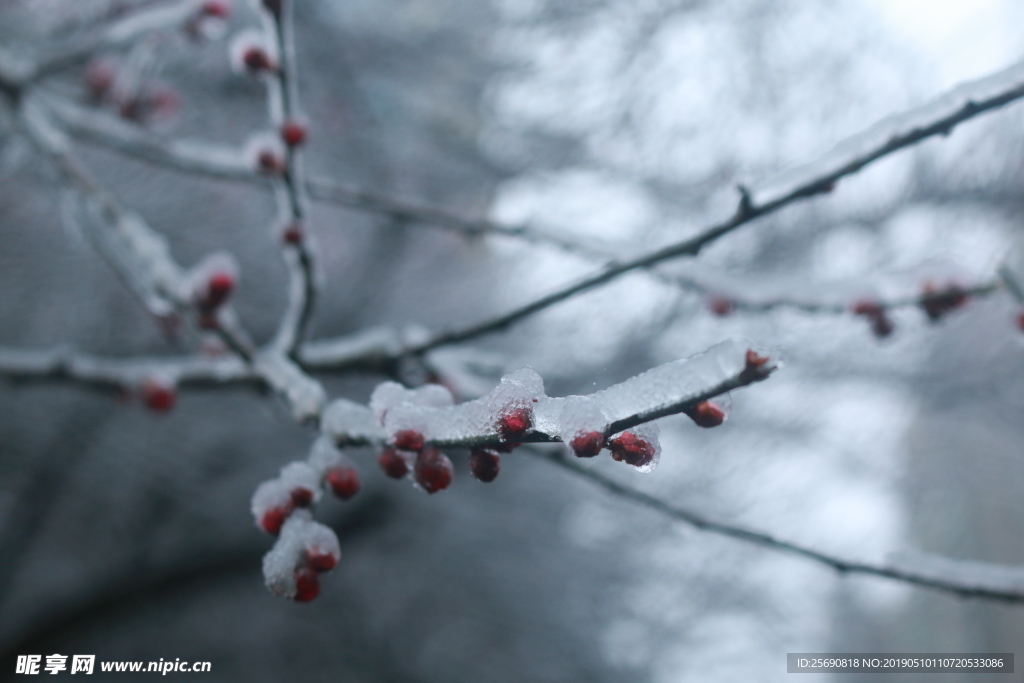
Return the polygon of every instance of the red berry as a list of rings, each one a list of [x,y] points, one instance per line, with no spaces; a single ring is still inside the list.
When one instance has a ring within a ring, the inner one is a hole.
[[[651,443],[633,433],[627,431],[611,441],[609,445],[613,458],[618,461],[624,461],[629,464],[638,467],[648,465],[653,461],[655,454],[655,448]]]
[[[295,147],[301,145],[305,142],[307,135],[307,128],[302,124],[294,120],[290,120],[282,124],[280,131],[281,139],[290,147]]]
[[[770,368],[766,367],[770,357],[760,355],[752,349],[747,349],[745,356],[745,367],[740,376],[740,380],[748,383],[758,381],[766,378],[769,374]]]
[[[515,441],[521,439],[532,426],[532,410],[527,406],[508,408],[500,417],[498,423],[498,432],[503,441]]]
[[[242,61],[249,70],[255,72],[269,71],[273,69],[274,65],[271,59],[265,50],[257,46],[251,46],[245,50],[242,56]]]
[[[570,443],[570,447],[576,457],[585,458],[597,456],[605,445],[605,438],[604,434],[598,431],[589,431],[577,435]]]
[[[730,314],[734,309],[735,305],[733,301],[725,296],[717,295],[708,298],[708,307],[711,312],[718,316],[725,316]]]
[[[314,497],[314,492],[304,487],[297,487],[290,492],[291,500],[292,504],[296,507],[304,508],[309,506],[312,504]]]
[[[215,309],[221,306],[230,296],[235,286],[235,279],[232,274],[224,272],[215,272],[209,278],[207,283],[206,294],[203,303],[205,308]]]
[[[330,553],[320,551],[320,549],[315,547],[307,550],[306,555],[307,565],[316,572],[328,572],[335,568],[337,564],[337,557]]]
[[[867,317],[871,323],[872,332],[876,337],[883,338],[889,336],[894,330],[894,326],[891,320],[886,313],[886,308],[881,304],[875,301],[867,300],[862,300],[857,302],[851,307],[851,311],[855,314]]]
[[[1017,322],[1018,328],[1022,331],[1024,331],[1024,312],[1020,312],[1017,317]]]
[[[109,94],[116,80],[116,71],[112,63],[107,60],[102,59],[91,62],[84,73],[84,80],[91,96],[97,99],[102,99]]]
[[[885,309],[878,302],[870,300],[860,300],[851,305],[851,310],[855,315],[874,316],[881,314]]]
[[[222,18],[227,18],[231,13],[231,4],[226,0],[206,0],[201,7],[201,13],[207,16]]]
[[[398,453],[396,449],[390,447],[385,449],[378,455],[378,462],[385,474],[389,477],[396,479],[400,479],[406,476],[409,470],[406,460]]]
[[[278,152],[268,149],[264,149],[259,152],[257,158],[258,169],[265,174],[278,175],[283,173],[286,169],[286,163],[284,159]]]
[[[148,93],[145,98],[146,110],[146,115],[159,120],[167,120],[173,118],[181,108],[181,98],[177,91],[169,87],[163,86],[155,88]]]
[[[295,571],[296,593],[293,599],[297,602],[309,602],[318,596],[320,588],[318,575],[314,569],[309,567],[302,567]]]
[[[400,450],[417,452],[421,450],[424,446],[424,437],[422,433],[416,430],[409,429],[400,430],[395,433],[393,438],[395,447]]]
[[[260,528],[267,533],[273,535],[279,534],[284,523],[291,512],[290,508],[282,506],[270,508],[265,512],[260,520]]]
[[[417,483],[429,494],[445,489],[450,485],[453,477],[453,469],[452,464],[448,457],[435,448],[427,447],[418,453],[415,464],[414,474]]]
[[[121,101],[118,110],[119,115],[124,119],[137,122],[142,120],[143,116],[144,103],[140,97],[132,95],[127,97]]]
[[[498,453],[491,449],[483,448],[475,448],[470,451],[469,462],[470,470],[475,478],[481,482],[488,483],[494,480],[498,475],[500,471],[500,457]]]
[[[944,289],[937,289],[932,283],[926,282],[923,289],[920,304],[930,321],[936,322],[950,312],[963,306],[967,302],[969,295],[963,288],[954,283],[948,283]]]
[[[709,401],[703,401],[684,412],[699,426],[705,428],[710,428],[718,426],[722,424],[725,418],[725,413],[721,407]]]
[[[346,466],[337,466],[327,472],[326,479],[334,494],[343,500],[349,500],[360,490],[360,481],[358,473],[354,468]]]
[[[284,230],[282,234],[282,239],[286,244],[297,245],[301,244],[304,238],[304,232],[301,223],[295,222],[291,222]]]
[[[142,390],[142,394],[145,404],[150,410],[163,413],[172,410],[176,402],[176,393],[173,385],[165,380],[157,378],[150,378],[143,383]]]
[[[872,318],[872,331],[875,336],[879,338],[885,338],[892,334],[894,330],[894,325],[889,317],[883,313]]]

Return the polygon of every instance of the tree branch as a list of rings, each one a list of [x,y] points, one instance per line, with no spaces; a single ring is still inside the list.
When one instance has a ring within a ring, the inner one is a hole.
[[[793,170],[753,190],[741,186],[741,200],[734,217],[710,227],[693,237],[625,261],[614,262],[595,273],[502,315],[461,328],[438,333],[432,339],[408,350],[418,354],[440,346],[461,342],[502,330],[527,317],[578,294],[609,282],[624,274],[684,256],[696,256],[708,245],[740,227],[798,201],[833,189],[838,181],[877,160],[936,135],[948,135],[957,125],[978,115],[1024,97],[1024,61],[996,74],[964,84],[922,106],[883,120],[859,135],[849,139],[817,161]]]
[[[290,275],[289,302],[272,343],[272,347],[294,357],[305,336],[312,318],[317,293],[314,276],[314,255],[305,236],[305,192],[300,161],[299,145],[285,143],[285,169],[279,181],[284,187],[285,209],[289,221],[299,231],[297,241],[282,240]],[[277,87],[267,87],[271,113],[279,113],[280,121],[274,121],[279,131],[284,124],[291,122],[298,123],[297,97],[291,25],[292,2],[283,4],[280,12],[272,17],[273,34],[276,41],[279,63],[275,73]]]
[[[168,6],[159,6],[138,12],[113,23],[97,34],[73,42],[69,45],[63,45],[37,57],[30,71],[22,81],[26,84],[37,81],[64,69],[74,66],[86,60],[98,52],[108,49],[118,49],[132,44],[143,35],[182,25],[191,16],[200,10],[203,0],[181,0]]]
[[[588,397],[595,412],[587,431],[599,431],[605,438],[659,418],[685,412],[703,402],[731,391],[767,379],[778,367],[750,351],[748,342],[735,338],[692,357],[664,364]],[[500,444],[502,440],[496,429],[496,416],[486,397],[447,407],[417,406],[414,420],[426,443],[444,448],[485,446]],[[388,436],[371,408],[344,399],[330,404],[324,412],[321,429],[341,446],[385,443]],[[571,407],[569,402],[582,397],[553,398],[541,395],[531,402],[532,428],[516,440],[522,443],[551,443],[564,441],[567,420],[563,410]]]
[[[17,382],[72,382],[100,390],[117,392],[129,387],[135,387],[151,376],[166,377],[180,387],[204,388],[213,386],[238,385],[263,386],[263,380],[240,359],[233,357],[214,359],[195,357],[171,358],[135,358],[119,359],[98,357],[66,349],[42,350],[24,350],[0,347],[0,377]]]
[[[830,567],[840,572],[878,576],[966,597],[979,597],[1009,602],[1024,602],[1024,568],[961,560],[920,553],[904,553],[891,556],[887,563],[873,563],[845,558],[818,550],[809,546],[781,539],[769,533],[740,525],[714,520],[699,512],[678,506],[618,482],[559,453],[548,453],[531,449],[531,453],[568,471],[623,499],[631,501],[703,531],[751,543],[789,554],[794,554]]]

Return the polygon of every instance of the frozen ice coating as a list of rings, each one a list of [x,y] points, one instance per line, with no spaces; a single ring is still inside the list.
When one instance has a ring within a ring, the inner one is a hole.
[[[561,409],[558,414],[557,433],[561,440],[567,444],[580,435],[591,432],[597,432],[604,434],[610,421],[605,415],[601,408],[600,403],[590,396],[571,396],[565,398],[561,403]]]
[[[384,434],[372,408],[344,399],[337,399],[329,404],[325,410],[322,419],[322,429],[324,433],[330,435],[338,444],[371,442],[384,440]],[[376,390],[373,396],[377,396]]]
[[[320,478],[318,474],[311,465],[305,462],[292,462],[282,468],[279,478],[290,492],[296,489],[306,489],[313,492],[313,503],[317,502],[321,496],[320,485]]]
[[[412,406],[436,407],[446,407],[454,405],[454,398],[449,390],[440,384],[429,384],[413,389],[408,389],[395,382],[385,382],[378,385],[371,396],[370,406],[379,424],[383,425],[386,414],[390,409],[404,404]]]
[[[673,408],[739,377],[746,367],[746,354],[752,345],[746,339],[733,338],[689,358],[664,364],[607,389],[585,397],[552,398],[545,396],[542,378],[530,368],[524,368],[504,376],[493,390],[484,398],[453,405],[450,391],[438,385],[428,385],[412,391],[392,381],[379,384],[372,395],[369,408],[349,401],[339,400],[330,404],[324,414],[323,429],[338,443],[382,443],[398,431],[409,429],[421,432],[429,442],[439,446],[468,446],[499,441],[499,420],[514,407],[528,407],[531,413],[532,427],[525,435],[527,441],[568,440],[583,431],[597,431],[603,434],[616,422],[637,418],[644,421],[676,412]]]
[[[291,491],[287,484],[280,479],[273,479],[260,484],[255,491],[251,500],[251,510],[255,519],[259,520],[263,519],[267,512],[275,508],[288,509],[291,504]]]
[[[275,351],[268,351],[256,355],[255,362],[258,370],[265,380],[278,392],[287,396],[293,415],[298,422],[305,422],[319,416],[326,401],[325,391],[319,383],[307,375],[282,353]]]
[[[427,384],[409,391],[413,398],[407,402],[417,405],[433,407],[448,407],[454,405],[454,398],[449,390],[441,384]]]
[[[331,555],[337,559],[340,558],[340,547],[336,536],[331,529],[312,520],[310,513],[304,510],[298,510],[284,524],[276,543],[263,559],[263,569],[266,585],[276,595],[290,597],[295,595],[295,571],[305,562],[307,551]]]
[[[385,433],[392,434],[404,429],[413,429],[422,433],[427,440],[434,442],[456,442],[469,440],[482,435],[494,436],[493,421],[484,403],[479,399],[454,406],[444,407],[434,407],[403,404],[389,410],[386,414],[384,428]]]
[[[1024,61],[985,78],[965,83],[920,107],[882,120],[863,132],[840,143],[830,152],[811,163],[786,172],[750,191],[754,207],[762,207],[776,202],[817,184],[855,171],[891,150],[925,135],[948,131],[966,109],[979,110],[996,107],[1019,96],[1024,87]]]
[[[597,392],[591,396],[599,405],[610,423],[636,415],[652,413],[698,395],[737,375],[744,369],[746,352],[752,345],[747,340],[731,338],[703,352],[688,358],[663,364],[602,391]]]
[[[321,435],[314,443],[307,461],[309,465],[315,472],[319,478],[324,478],[326,471],[339,464],[344,460],[344,456],[340,450],[336,447],[332,439],[325,435]]]
[[[646,444],[653,448],[653,454],[641,464],[629,463],[641,473],[648,473],[654,470],[660,461],[661,449],[659,437],[660,437],[660,428],[657,422],[651,421],[629,429],[614,435],[609,439],[609,443],[616,443],[619,438],[629,433],[638,437]]]

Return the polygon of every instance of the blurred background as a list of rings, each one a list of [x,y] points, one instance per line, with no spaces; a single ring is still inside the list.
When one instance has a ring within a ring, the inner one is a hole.
[[[16,654],[96,654],[98,659],[212,661],[211,680],[412,681],[783,681],[787,652],[1012,652],[1024,636],[1023,608],[953,597],[880,579],[841,576],[819,565],[680,526],[526,454],[507,455],[501,477],[487,486],[473,480],[458,453],[454,486],[435,497],[383,477],[369,453],[357,452],[364,488],[349,504],[329,500],[317,514],[340,535],[343,558],[310,605],[275,599],[264,589],[259,562],[272,543],[252,525],[248,502],[255,487],[307,452],[313,436],[272,399],[239,389],[184,392],[171,415],[151,414],[133,397],[116,398],[71,386],[0,383],[0,678],[11,675]],[[295,35],[303,109],[309,120],[308,173],[473,216],[521,223],[621,258],[692,235],[735,210],[737,182],[755,182],[817,155],[884,116],[922,103],[957,83],[1013,64],[1024,51],[1024,6],[1009,0],[729,0],[352,0],[295,4]],[[863,318],[782,311],[714,316],[704,299],[637,272],[455,352],[486,358],[480,384],[485,392],[503,371],[529,365],[542,374],[549,395],[587,393],[739,335],[786,357],[784,372],[733,396],[730,422],[702,431],[682,416],[662,419],[662,464],[648,476],[601,457],[593,468],[661,498],[836,553],[875,561],[903,548],[1007,564],[1024,564],[1024,420],[1024,341],[1010,297],[999,293],[931,325],[919,310],[898,311],[892,338],[875,340]],[[847,303],[860,296],[914,296],[929,277],[971,284],[989,277],[1021,238],[1024,110],[1014,104],[870,167],[826,194],[754,223],[665,271],[699,279],[724,295]],[[323,291],[312,333],[321,339],[379,326],[447,327],[507,310],[595,268],[594,261],[506,237],[467,238],[427,226],[316,203],[311,214]],[[194,340],[167,336],[79,233],[61,223],[57,175],[19,135],[5,109],[0,120],[0,346],[19,348],[73,347],[110,357],[194,352]],[[186,176],[83,144],[82,157],[114,194],[168,235],[175,258],[189,266],[213,249],[228,250],[242,265],[236,310],[260,341],[272,334],[287,297],[269,193],[249,185]],[[263,87],[230,69],[229,39],[254,21],[246,3],[239,0],[222,36],[163,32],[109,58],[173,89],[181,103],[172,121],[152,122],[155,135],[237,143],[267,128]],[[125,13],[166,2],[11,0],[0,5],[0,40],[9,50],[74,39]],[[330,396],[366,401],[380,375],[325,376]],[[90,106],[81,64],[47,85]],[[929,682],[970,679],[930,674]]]

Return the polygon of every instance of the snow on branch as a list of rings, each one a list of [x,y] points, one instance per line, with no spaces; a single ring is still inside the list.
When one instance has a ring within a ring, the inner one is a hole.
[[[768,213],[798,198],[830,191],[838,180],[857,171],[882,157],[936,135],[949,135],[957,125],[980,114],[1003,106],[1024,96],[1024,61],[999,72],[962,84],[921,106],[882,120],[861,133],[842,142],[830,152],[811,163],[797,167],[747,191],[751,211],[757,214]]]
[[[325,410],[321,427],[338,445],[377,444],[394,441],[396,433],[412,430],[422,435],[422,443],[439,447],[475,447],[510,443],[571,442],[579,436],[595,434],[601,438],[597,450],[613,435],[666,416],[685,412],[719,395],[767,378],[777,367],[754,352],[744,340],[729,340],[691,358],[667,363],[593,395],[556,398],[545,396],[541,378],[528,367],[506,376],[488,396],[456,405],[443,387],[428,385],[430,389],[406,390],[394,383],[384,383],[375,392],[368,407],[345,400],[332,402]]]
[[[980,597],[1011,602],[1024,602],[1024,567],[1007,566],[975,561],[958,560],[930,554],[903,552],[891,555],[885,563],[874,563],[842,557],[824,552],[805,545],[781,539],[769,533],[741,525],[715,520],[700,512],[682,507],[625,485],[591,468],[586,468],[559,453],[531,452],[599,486],[615,496],[635,502],[700,530],[763,546],[779,551],[800,556],[831,567],[840,572],[878,576],[967,597]]]
[[[305,123],[299,119],[291,24],[291,2],[276,10],[266,13],[275,42],[278,62],[267,89],[268,104],[272,119],[283,146],[283,162],[275,176],[282,191],[278,193],[287,224],[281,230],[281,241],[290,279],[288,305],[282,317],[272,344],[273,348],[294,356],[306,335],[313,314],[317,293],[314,275],[314,255],[306,235],[305,214],[306,197],[300,160],[300,149],[305,144],[308,133]]]
[[[184,25],[188,19],[201,11],[205,0],[176,0],[169,4],[162,4],[132,14],[111,24],[98,33],[76,41],[71,44],[49,49],[36,58],[26,80],[35,81],[66,68],[78,65],[99,51],[119,49],[133,44],[144,35]]]
[[[139,386],[152,377],[164,378],[175,385],[202,388],[237,384],[260,385],[263,381],[239,359],[234,357],[215,359],[196,357],[172,358],[102,358],[68,349],[40,350],[25,350],[0,347],[0,376],[12,381],[42,382],[55,381],[72,381],[101,390],[120,391]]]
[[[993,75],[962,85],[926,105],[886,119],[844,143],[819,160],[762,185],[761,189],[749,190],[741,186],[741,201],[735,214],[725,221],[709,227],[692,237],[628,260],[609,263],[599,271],[506,313],[462,328],[441,332],[411,351],[419,353],[448,344],[457,343],[502,330],[523,319],[585,291],[607,283],[624,274],[684,256],[696,256],[707,246],[723,236],[752,221],[805,198],[831,190],[839,180],[888,155],[933,136],[948,133],[957,125],[976,116],[1024,97],[1024,62]]]
[[[382,447],[377,460],[386,475],[399,480],[411,473],[416,485],[429,494],[448,488],[453,478],[453,463],[438,447],[470,448],[470,470],[479,481],[491,482],[500,472],[500,456],[524,443],[564,442],[577,457],[594,457],[607,447],[613,457],[646,472],[656,467],[660,452],[656,419],[683,412],[701,426],[712,427],[724,421],[724,412],[709,400],[730,390],[765,380],[777,366],[751,349],[749,343],[735,338],[685,360],[667,363],[590,396],[546,397],[541,377],[528,367],[506,374],[487,396],[456,405],[448,388],[432,383],[411,390],[391,381],[377,386],[368,405],[337,399],[327,407],[320,422],[321,436],[314,444],[307,459],[286,464],[276,478],[263,482],[253,494],[251,508],[257,528],[279,538],[264,560],[265,583],[273,593],[299,601],[314,599],[319,591],[319,574],[335,568],[341,551],[330,531],[313,521],[312,512],[326,490],[347,501],[360,489],[360,475],[342,448],[367,444]]]
[[[97,208],[97,216],[104,224],[98,236],[107,247],[104,251],[115,268],[132,284],[155,313],[165,315],[175,311],[185,311],[198,314],[198,325],[212,330],[273,389],[284,398],[299,422],[316,422],[327,397],[321,385],[306,374],[278,348],[257,352],[233,310],[225,304],[233,288],[237,274],[232,260],[223,255],[213,254],[187,273],[172,259],[165,238],[150,228],[141,217],[124,209],[98,185],[72,154],[69,142],[62,132],[51,126],[43,110],[30,100],[22,106],[22,117],[31,139],[48,156],[55,160],[70,183],[80,191],[90,205]]]
[[[238,180],[268,185],[270,180],[258,174],[241,149],[212,141],[165,140],[143,129],[97,109],[89,109],[63,97],[48,93],[40,97],[59,125],[78,139],[101,145],[129,157],[186,173],[230,180]]]

